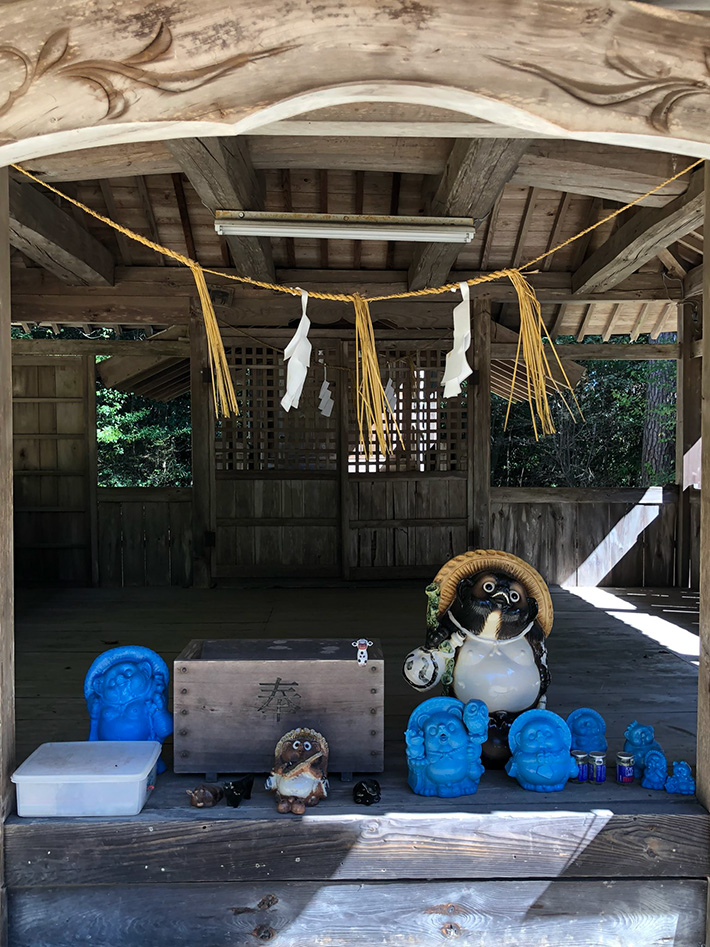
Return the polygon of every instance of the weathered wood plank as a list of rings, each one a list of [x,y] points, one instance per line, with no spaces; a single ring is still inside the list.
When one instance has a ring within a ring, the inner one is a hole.
[[[44,885],[125,884],[140,878],[142,884],[193,882],[198,871],[202,883],[263,879],[270,882],[295,880],[371,880],[374,871],[379,879],[496,878],[535,878],[704,877],[710,870],[710,816],[681,815],[618,816],[607,812],[524,812],[501,814],[445,813],[330,817],[324,812],[306,820],[223,818],[218,809],[193,822],[146,812],[130,820],[82,821],[79,833],[75,821],[11,820],[6,827],[7,882],[9,886]]]
[[[104,503],[99,501],[98,508],[98,541],[99,563],[99,584],[104,587],[121,587],[123,583],[122,558],[122,508],[120,503]]]
[[[167,357],[189,356],[189,341],[144,341],[101,339],[12,339],[12,357],[21,355],[56,356],[95,354],[118,356],[140,356],[148,359],[157,356]]]
[[[35,262],[66,282],[75,285],[107,286],[113,284],[114,272],[114,262],[111,253],[71,215],[34,187],[10,180],[10,243]]]
[[[166,305],[179,303],[179,297],[195,295],[194,279],[187,268],[146,266],[116,267],[115,285],[110,287],[83,287],[80,293],[46,271],[13,266],[12,271],[13,302],[38,306],[47,296],[68,298],[73,306],[86,305],[92,302],[118,305],[120,301],[130,302],[129,297],[137,297],[157,306],[159,299]],[[637,273],[608,290],[583,296],[573,294],[570,273],[551,270],[530,274],[529,279],[542,303],[644,301],[679,299],[683,295],[681,287],[664,281],[659,273]],[[404,292],[407,287],[407,273],[401,270],[287,269],[277,269],[277,281],[293,286],[297,285],[309,291],[322,289],[328,284],[337,286],[337,292],[358,292],[369,295]],[[272,304],[285,301],[257,288],[222,280],[217,276],[206,274],[209,288],[228,289],[240,306],[254,300]],[[515,292],[508,280],[502,279],[470,288],[473,295],[489,295],[500,302],[515,302]],[[491,271],[484,270],[456,270],[456,279],[470,279]],[[217,271],[233,275],[244,275],[235,269],[212,267]],[[444,298],[437,301],[451,310],[451,301]],[[31,323],[38,320],[27,308],[27,318]],[[338,303],[337,313],[347,313],[347,308]],[[53,305],[62,306],[61,300],[51,300]],[[388,313],[395,304],[387,303]],[[85,322],[97,321],[84,317]],[[185,322],[178,318],[175,323]],[[325,305],[321,300],[318,307]]]
[[[434,195],[427,208],[431,216],[473,217],[476,222],[484,220],[490,212],[497,198],[512,175],[528,144],[525,139],[458,140],[454,145]],[[419,244],[415,247],[409,272],[409,289],[419,289],[444,283],[461,249],[459,244]]]
[[[142,947],[149,942],[157,947],[196,942],[250,946],[257,941],[275,939],[285,947],[300,947],[304,944],[333,947],[394,947],[405,941],[413,947],[425,947],[451,937],[468,947],[493,941],[501,947],[563,945],[567,947],[609,947],[622,943],[631,947],[698,947],[704,936],[707,881],[534,881],[461,883],[343,885],[308,883],[274,884],[266,880],[261,883],[204,885],[129,885],[75,889],[19,889],[10,893],[12,943],[18,947],[63,947],[100,944],[104,947]]]

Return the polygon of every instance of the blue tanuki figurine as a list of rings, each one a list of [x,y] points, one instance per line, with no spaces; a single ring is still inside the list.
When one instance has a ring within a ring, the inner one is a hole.
[[[424,702],[411,713],[405,737],[410,786],[415,793],[427,796],[454,797],[475,793],[484,770],[480,760],[482,743],[488,738],[488,708],[482,701],[473,699],[466,704],[452,697],[435,697]]]
[[[608,745],[605,735],[606,729],[606,724],[602,716],[596,711],[590,708],[583,707],[575,710],[567,717],[567,724],[570,728],[572,739],[571,749],[587,752],[606,752]]]
[[[564,719],[553,712],[542,709],[532,709],[517,717],[510,728],[509,743],[513,755],[506,765],[508,775],[515,777],[524,789],[540,792],[561,791],[570,779],[578,774],[578,764],[571,755],[571,732]]]
[[[644,771],[641,786],[647,789],[660,790],[664,789],[668,778],[666,758],[660,750],[653,749],[646,754],[645,759]]]
[[[108,650],[95,659],[87,673],[84,685],[84,692],[91,720],[89,741],[162,741],[173,732],[172,716],[167,709],[167,688],[169,680],[169,671],[163,659],[150,649],[139,646],[125,646]],[[157,771],[164,772],[166,767],[160,760]]]
[[[666,792],[693,795],[696,789],[695,782],[692,776],[690,765],[684,761],[674,761],[672,764],[672,775],[668,776],[665,786]]]
[[[635,720],[625,729],[625,737],[624,752],[632,753],[634,757],[634,778],[642,778],[644,771],[646,756],[652,750],[663,752],[662,748],[655,738],[653,726],[642,725]]]

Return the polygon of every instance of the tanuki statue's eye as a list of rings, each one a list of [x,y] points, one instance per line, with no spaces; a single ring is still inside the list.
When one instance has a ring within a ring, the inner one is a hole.
[[[303,743],[303,749],[310,752],[311,746],[310,742],[307,741]]]
[[[299,749],[301,745],[300,741],[296,740],[295,740],[292,745],[294,749]]]

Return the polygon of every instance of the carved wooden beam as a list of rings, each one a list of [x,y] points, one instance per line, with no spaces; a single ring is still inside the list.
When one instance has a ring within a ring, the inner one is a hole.
[[[662,208],[648,208],[638,213],[616,230],[609,239],[580,266],[572,277],[572,288],[575,294],[583,295],[607,290],[631,275],[643,264],[657,255],[660,250],[670,245],[680,237],[701,224],[703,217],[703,181],[702,172],[695,172],[686,193],[675,199]]]
[[[10,243],[32,260],[52,273],[65,283],[90,286],[109,286],[113,284],[114,270],[114,261],[110,252],[70,214],[32,186],[20,184],[17,180],[10,180]]]
[[[702,17],[613,0],[594,6],[582,0],[518,0],[514,28],[509,29],[509,0],[486,0],[463,6],[439,0],[396,8],[371,0],[344,7],[339,0],[327,0],[312,7],[275,0],[243,0],[236,11],[221,0],[202,0],[198,5],[169,0],[147,10],[143,0],[111,5],[76,4],[76,0],[25,0],[4,6],[0,68],[0,165],[73,148],[154,138],[246,134],[261,123],[285,120],[314,109],[374,98],[454,109],[478,118],[527,129],[529,135],[570,133],[581,139],[710,155],[710,120],[704,107],[709,85],[704,51],[710,47],[710,23]],[[407,36],[407,56],[382,54],[401,47],[404,29]]]
[[[168,143],[168,147],[207,208],[214,214],[216,209],[241,209],[258,210],[263,209],[263,189],[251,162],[246,143],[241,138],[211,138],[207,139],[179,139]],[[236,268],[245,274],[264,280],[274,281],[274,269],[269,238],[229,236],[226,239]]]
[[[431,216],[473,217],[477,222],[483,221],[491,211],[497,198],[512,175],[529,142],[523,139],[480,139],[471,141],[461,140],[455,143],[428,209]],[[415,290],[444,283],[461,249],[459,244],[421,244],[415,248],[409,272],[409,288]]]

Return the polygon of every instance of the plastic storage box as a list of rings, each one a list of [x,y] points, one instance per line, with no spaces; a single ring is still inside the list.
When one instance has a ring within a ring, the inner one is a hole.
[[[162,744],[153,741],[97,742],[44,743],[11,776],[17,787],[17,807],[19,816],[46,817],[118,816],[139,814],[155,784],[156,767]]]

